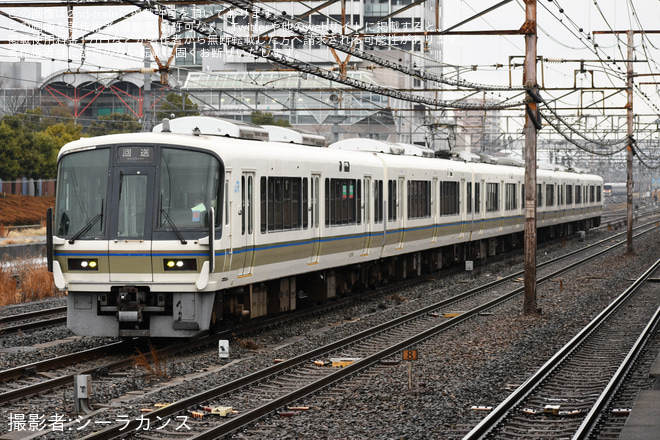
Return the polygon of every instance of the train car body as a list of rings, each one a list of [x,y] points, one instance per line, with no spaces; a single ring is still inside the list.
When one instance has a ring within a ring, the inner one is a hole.
[[[619,183],[621,182],[615,183],[608,182],[603,184],[603,192],[606,197],[619,196],[625,196],[627,193],[627,183]]]
[[[307,301],[323,301],[351,291],[356,286],[369,286],[468,260],[481,259],[522,245],[524,222],[524,168],[385,153],[323,148],[213,136],[156,132],[105,136],[75,141],[60,149],[56,204],[49,239],[49,261],[57,288],[68,291],[68,327],[77,335],[168,337],[193,337],[233,319],[255,318],[296,309],[301,296]],[[602,180],[599,176],[538,169],[539,200],[537,214],[539,232],[550,235],[568,234],[598,224],[602,209]]]

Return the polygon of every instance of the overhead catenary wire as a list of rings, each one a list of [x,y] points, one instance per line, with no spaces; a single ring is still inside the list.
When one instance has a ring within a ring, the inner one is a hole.
[[[233,37],[224,40],[229,45],[238,48],[254,56],[263,58],[278,63],[287,67],[363,90],[406,101],[421,103],[440,108],[481,109],[498,109],[522,106],[523,102],[504,104],[495,103],[484,105],[480,104],[460,103],[455,101],[451,102],[399,91],[392,88],[385,87],[348,77],[286,55],[275,50],[255,40],[251,41],[238,37]],[[221,36],[214,27],[184,12],[168,10],[164,4],[156,1],[151,1],[147,3],[135,0],[126,1],[142,9],[149,10],[168,21],[177,22],[181,20],[190,25],[191,29],[200,34],[208,36],[212,35]],[[422,69],[417,69],[420,73]]]

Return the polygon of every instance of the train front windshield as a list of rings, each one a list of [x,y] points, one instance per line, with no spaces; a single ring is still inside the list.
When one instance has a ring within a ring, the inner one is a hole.
[[[103,214],[107,197],[108,177],[108,171],[110,164],[110,149],[99,149],[80,152],[66,156],[61,160],[58,171],[58,178],[55,220],[55,235],[70,237],[82,231],[86,237],[102,237],[104,233],[104,223]]]
[[[57,194],[54,231],[56,235],[69,238],[102,239],[149,239],[155,231],[160,239],[171,239],[170,234],[180,234],[186,231],[208,232],[211,206],[217,214],[222,192],[223,169],[220,160],[208,153],[171,147],[133,146],[114,146],[66,154],[61,158],[58,169]],[[129,151],[145,151],[144,156],[134,161],[127,161]],[[220,214],[214,219],[217,227],[221,225]]]
[[[218,212],[220,190],[220,166],[218,160],[207,154],[188,151],[163,148],[161,158],[160,187],[159,201],[158,228],[174,227],[181,229],[208,227],[208,214],[210,207],[214,207],[217,214]],[[220,215],[216,215],[216,226],[220,225]]]

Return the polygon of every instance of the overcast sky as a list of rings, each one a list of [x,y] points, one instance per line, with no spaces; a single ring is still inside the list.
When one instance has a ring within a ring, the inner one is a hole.
[[[538,0],[538,55],[551,60],[539,65],[538,82],[548,88],[590,85],[592,78],[597,87],[620,87],[625,85],[626,36],[622,34],[593,36],[593,31],[624,30],[660,31],[660,0]],[[507,85],[510,80],[508,65],[511,57],[520,62],[525,51],[524,36],[445,36],[443,62],[456,67],[463,79],[479,83]],[[121,44],[112,46],[86,47],[84,62],[79,48],[62,45],[34,47],[14,45],[0,47],[0,61],[17,61],[21,58],[43,61],[43,75],[62,69],[95,70],[99,68],[140,67],[143,50],[140,45]],[[525,19],[524,0],[512,0],[495,10],[460,27],[455,30],[514,30],[520,28]],[[66,8],[23,8],[2,11],[21,17],[36,27],[62,37],[66,36]],[[660,72],[660,34],[638,34],[634,38],[636,63],[634,72],[644,74]],[[444,0],[443,28],[452,26],[502,2],[498,0]],[[150,13],[144,12],[103,31],[104,36],[140,37],[157,35],[156,20]],[[112,7],[96,8],[74,7],[74,24],[88,30],[119,17],[134,9],[133,7]],[[0,28],[5,38],[19,38],[30,32],[5,17],[0,17]],[[642,84],[638,87],[649,96],[649,100],[660,102],[657,85]],[[594,73],[574,74],[581,67],[578,62],[559,62],[559,60],[587,60],[585,67]],[[646,107],[641,96],[636,101],[636,112],[651,113],[656,110]],[[522,84],[522,68],[512,70],[512,85]],[[636,79],[637,83],[660,81],[660,77],[643,76]],[[610,64],[593,62],[600,59],[606,60],[609,55]],[[269,7],[283,7],[287,4],[270,3]],[[18,28],[24,33],[11,32]]]

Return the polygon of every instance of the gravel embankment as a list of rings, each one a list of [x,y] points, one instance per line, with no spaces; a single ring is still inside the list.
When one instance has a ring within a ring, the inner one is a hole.
[[[495,406],[544,362],[660,256],[658,246],[659,232],[654,232],[635,242],[635,255],[629,258],[623,249],[563,276],[562,292],[558,282],[547,283],[538,287],[538,304],[543,313],[537,316],[525,316],[522,312],[522,299],[512,301],[493,310],[492,314],[469,321],[418,347],[420,358],[413,366],[414,386],[408,390],[408,364],[380,367],[342,386],[341,391],[307,399],[299,404],[312,407],[310,411],[285,419],[272,419],[264,422],[271,438],[385,439],[460,438],[485,415],[484,411],[473,411],[472,406]],[[149,392],[128,401],[110,400],[129,389],[137,389],[147,384],[145,380],[117,378],[114,385],[95,386],[93,402],[108,403],[115,408],[97,417],[106,420],[115,420],[118,414],[135,414],[147,404],[172,401],[196,393],[272,364],[274,358],[287,358],[327,343],[469,288],[522,268],[522,256],[479,269],[472,275],[462,274],[435,281],[399,294],[368,302],[322,316],[313,317],[250,337],[261,349],[252,351],[240,347],[239,341],[233,341],[230,350],[232,362],[222,367],[215,350],[191,354],[188,358],[166,363],[171,374],[187,374],[207,369],[216,371],[160,390],[165,383],[152,383]],[[33,357],[51,356],[59,345],[36,353],[2,354],[0,367],[5,368],[19,361],[23,364]],[[565,253],[568,248],[554,245],[539,248],[539,261]],[[97,338],[82,338],[61,346],[66,353],[81,346],[98,343]],[[46,438],[76,438],[90,433],[83,431],[79,433],[50,433]],[[9,337],[0,341],[5,347],[20,343]],[[602,234],[588,234],[587,242],[603,238]],[[580,243],[569,243],[570,250]],[[46,339],[60,336],[47,334]]]

